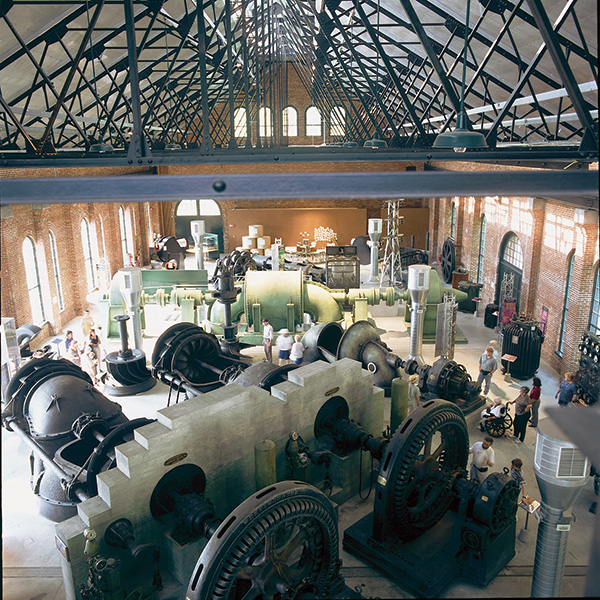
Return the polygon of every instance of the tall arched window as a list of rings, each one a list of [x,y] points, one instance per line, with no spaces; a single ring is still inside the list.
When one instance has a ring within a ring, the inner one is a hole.
[[[480,231],[480,235],[478,257],[477,283],[483,283],[483,272],[484,254],[485,246],[486,224],[486,218],[484,214],[481,218]]]
[[[596,267],[594,279],[593,294],[588,328],[592,334],[600,335],[600,263]]]
[[[345,109],[341,106],[335,106],[330,112],[330,135],[333,137],[343,137],[345,134],[345,127],[346,113]]]
[[[456,219],[456,203],[452,201],[451,214],[451,225],[450,238],[455,241]]]
[[[96,286],[95,274],[93,266],[93,260],[91,240],[90,229],[89,224],[86,218],[83,218],[81,224],[82,248],[83,246],[84,262],[88,286],[88,292],[94,290]]]
[[[28,289],[33,322],[37,325],[42,325],[45,321],[45,315],[43,303],[35,245],[33,239],[28,236],[23,242],[22,248],[24,260],[27,284]]]
[[[316,106],[311,106],[307,109],[305,118],[306,126],[306,136],[322,136],[322,119],[321,114],[319,110]]]
[[[272,126],[271,109],[268,107],[262,107],[259,111],[259,128],[261,138],[268,138],[272,136]]]
[[[570,296],[574,261],[575,251],[572,251],[569,256],[568,260],[567,275],[564,298],[560,332],[557,353],[561,358],[563,355],[566,329],[569,309]]]
[[[57,250],[55,237],[52,231],[49,230],[50,247],[53,264],[55,283],[57,292],[59,309],[60,312],[64,311],[64,303],[61,283],[59,266]]]
[[[151,218],[150,202],[146,202],[146,216],[147,226],[148,238],[148,242],[150,245],[154,242]]]
[[[99,217],[100,231],[101,242],[102,248],[102,256],[105,260],[107,255],[106,250],[105,237],[102,217]]]
[[[134,255],[133,240],[133,235],[130,216],[125,211],[121,205],[119,208],[119,219],[121,239],[122,250],[124,265],[127,265],[129,262],[127,257],[128,253]]]
[[[283,132],[283,136],[292,137],[298,137],[298,114],[296,108],[289,106],[283,109],[282,118]]]
[[[246,117],[246,111],[243,107],[238,107],[234,112],[234,132],[236,138],[245,138],[247,134]]]

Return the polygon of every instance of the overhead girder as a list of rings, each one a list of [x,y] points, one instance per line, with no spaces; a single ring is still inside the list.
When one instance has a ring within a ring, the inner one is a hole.
[[[452,14],[452,6],[430,0],[363,0],[326,0],[319,16],[312,3],[269,0],[255,4],[248,0],[214,0],[196,4],[175,0],[90,0],[86,2],[56,2],[57,12],[46,27],[22,35],[22,10],[40,4],[29,0],[0,4],[0,25],[19,42],[0,49],[0,71],[9,70],[16,61],[28,60],[32,84],[22,83],[23,77],[1,82],[0,150],[25,146],[31,154],[46,155],[68,147],[85,147],[102,137],[126,149],[128,160],[149,157],[148,136],[164,143],[178,139],[208,155],[217,146],[236,149],[235,109],[246,107],[246,148],[255,140],[258,148],[288,144],[281,130],[281,111],[286,105],[283,63],[292,55],[302,82],[326,120],[337,105],[347,112],[346,139],[362,138],[374,131],[391,131],[395,140],[426,140],[455,120],[463,52],[456,44],[464,34],[464,16]],[[541,0],[527,0],[531,13],[523,8],[524,0],[514,2],[480,1],[479,16],[470,27],[465,105],[488,137],[517,142],[530,139],[584,142],[581,146],[597,152],[597,58],[596,41],[583,35],[591,26],[577,15],[591,5],[585,0],[569,0],[552,26]],[[540,48],[533,59],[520,49],[516,33],[524,24],[540,37]],[[268,139],[253,124],[262,105],[271,107],[274,126]],[[591,83],[581,92],[582,64],[591,72]],[[133,15],[129,32],[124,14],[118,10],[129,3]],[[512,64],[509,80],[496,69],[498,58],[507,73]],[[136,49],[138,66],[132,68],[131,51]],[[317,18],[324,14],[330,15],[329,23]],[[52,1],[42,3],[49,12]]]

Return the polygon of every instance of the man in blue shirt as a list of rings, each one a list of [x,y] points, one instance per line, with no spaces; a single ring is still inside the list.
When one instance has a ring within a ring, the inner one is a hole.
[[[492,375],[497,369],[497,362],[493,355],[495,349],[491,346],[487,346],[485,353],[480,356],[479,361],[479,374],[477,382],[480,386],[485,380],[485,385],[482,392],[484,396],[487,396],[489,392]]]
[[[563,380],[560,384],[559,388],[555,396],[558,400],[558,404],[561,406],[568,406],[571,401],[577,399],[577,387],[574,381],[574,375],[570,372],[566,372]]]

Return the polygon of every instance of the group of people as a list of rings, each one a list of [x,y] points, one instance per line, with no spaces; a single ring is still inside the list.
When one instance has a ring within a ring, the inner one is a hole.
[[[79,341],[75,338],[72,330],[66,331],[64,344],[67,358],[80,367],[89,374],[95,384],[98,383],[102,370],[101,366],[103,358],[102,344],[100,335],[101,327],[96,327],[94,320],[89,310],[85,310],[81,323],[81,328],[83,336],[81,347]]]
[[[279,351],[279,365],[292,364],[300,365],[302,363],[305,346],[302,344],[300,335],[291,336],[290,331],[286,328],[279,330],[279,335],[276,341]],[[274,330],[267,318],[262,319],[263,331],[263,345],[265,357],[264,361],[272,363],[272,349],[274,337]]]

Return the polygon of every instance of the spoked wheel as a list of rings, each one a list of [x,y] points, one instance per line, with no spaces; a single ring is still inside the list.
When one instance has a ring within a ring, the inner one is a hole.
[[[375,505],[376,520],[375,527],[381,530],[391,527],[400,538],[406,540],[413,539],[432,527],[443,517],[454,496],[452,490],[455,479],[464,475],[468,457],[468,436],[466,423],[460,410],[452,403],[442,400],[432,400],[423,404],[409,415],[393,436],[383,458],[379,474]]]
[[[452,274],[455,268],[455,249],[454,242],[450,239],[446,239],[442,248],[441,260],[442,276],[445,283],[451,283],[452,279]]]
[[[328,598],[341,581],[339,574],[337,520],[330,501],[318,490],[302,482],[284,481],[259,491],[241,504],[224,520],[209,541],[195,567],[186,595],[189,600],[246,600],[259,599],[280,600],[305,597]]]
[[[498,438],[503,436],[506,430],[505,419],[501,418],[495,418],[486,420],[485,425],[486,432],[491,436],[495,438]]]

